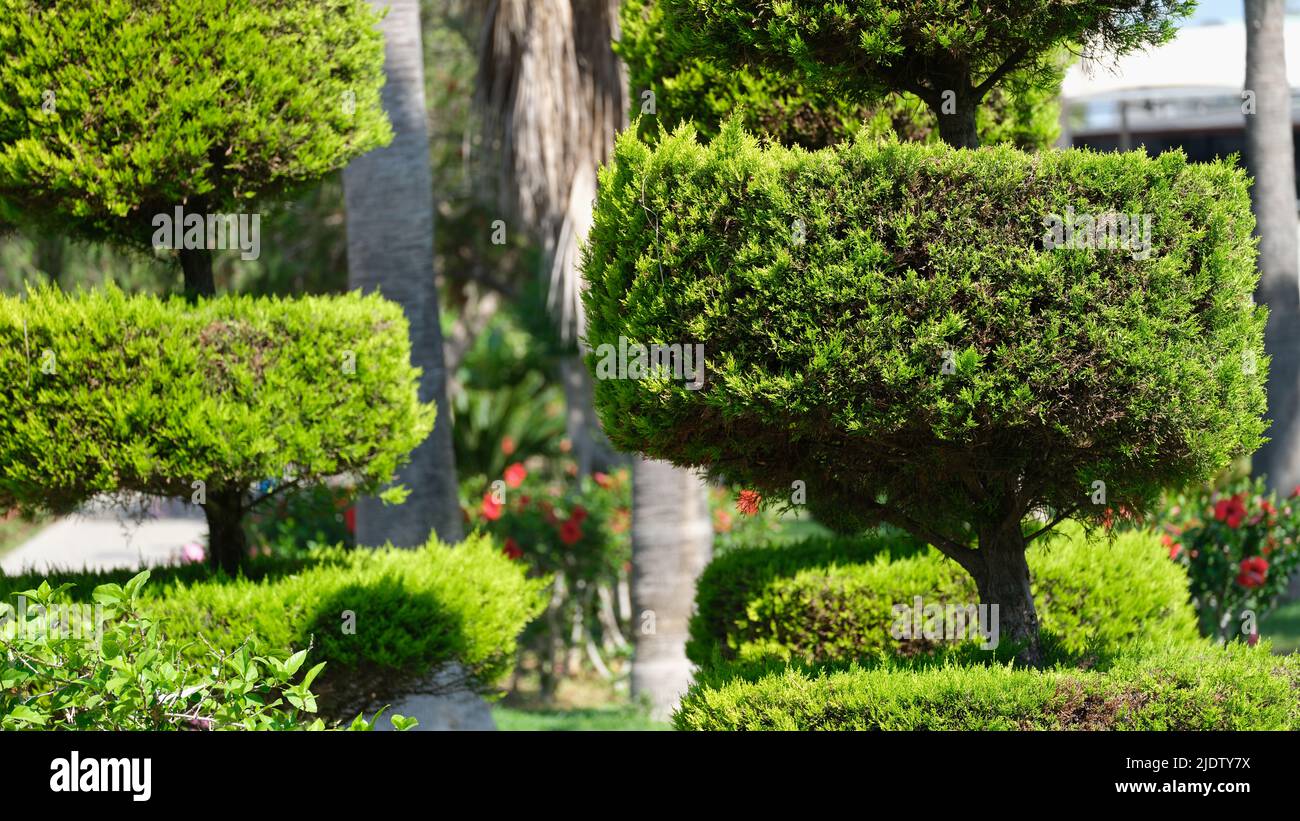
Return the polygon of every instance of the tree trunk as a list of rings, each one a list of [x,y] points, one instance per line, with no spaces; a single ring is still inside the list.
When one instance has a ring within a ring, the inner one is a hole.
[[[957,99],[948,104],[941,100],[938,107],[931,106],[937,118],[941,140],[949,146],[960,148],[979,148],[979,140],[976,125],[977,104],[961,99]],[[950,107],[950,111],[945,114],[945,109]]]
[[[1032,594],[1030,575],[1025,553],[1027,545],[1020,529],[1019,521],[1008,520],[1003,524],[981,528],[978,553],[972,574],[976,582],[981,605],[997,606],[999,635],[998,643],[1009,642],[1018,645],[1017,659],[1026,665],[1038,667],[1042,662],[1038,620]]]
[[[207,249],[180,249],[179,256],[184,278],[184,293],[187,300],[194,301],[201,297],[213,296],[216,292],[213,271],[212,252]]]
[[[685,653],[688,623],[693,610],[696,580],[712,556],[712,527],[706,486],[696,474],[659,461],[639,460],[634,464],[632,523],[632,579],[634,654],[631,673],[632,696],[648,696],[653,719],[667,720],[691,681],[692,667]]]
[[[1246,116],[1246,161],[1254,180],[1251,191],[1259,245],[1258,265],[1261,277],[1256,299],[1270,308],[1265,335],[1266,352],[1271,358],[1267,386],[1270,440],[1253,456],[1253,472],[1266,475],[1270,487],[1286,495],[1300,482],[1300,293],[1297,281],[1297,212],[1290,89],[1286,75],[1284,33],[1285,7],[1283,0],[1247,0],[1245,7],[1247,46],[1245,88],[1255,94],[1255,112]],[[1300,587],[1293,584],[1292,596],[1300,595]]]
[[[572,455],[577,465],[580,476],[588,475],[594,471],[607,471],[615,463],[614,453],[599,424],[594,405],[594,389],[591,376],[579,354],[562,359],[560,365],[566,404],[566,433],[572,445]]]
[[[203,507],[208,526],[209,538],[209,565],[214,570],[220,569],[233,576],[247,555],[247,542],[242,523],[243,509],[242,493],[236,489],[219,489],[209,491]]]
[[[442,541],[453,543],[464,537],[453,454],[438,296],[433,263],[433,202],[426,115],[418,0],[374,0],[373,5],[389,12],[380,25],[385,37],[385,83],[381,97],[395,134],[392,144],[355,159],[344,171],[349,277],[349,288],[376,291],[402,305],[410,324],[413,363],[422,369],[420,398],[437,404],[437,420],[431,436],[415,450],[397,479],[411,491],[406,503],[388,509],[377,499],[364,499],[357,504],[356,533],[358,544],[410,547],[424,544],[434,530]]]

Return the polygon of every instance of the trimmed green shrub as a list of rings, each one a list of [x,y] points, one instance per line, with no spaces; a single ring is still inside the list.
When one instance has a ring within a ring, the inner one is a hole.
[[[1300,730],[1300,655],[1273,656],[1265,643],[1256,649],[1237,643],[1224,648],[1203,644],[1122,658],[1106,671],[1066,669],[1030,670],[999,666],[875,667],[813,673],[792,668],[755,675],[752,681],[722,670],[706,676],[689,690],[673,720],[679,730],[1132,730],[1176,731],[1197,730]]]
[[[723,121],[734,115],[752,132],[764,134],[784,144],[816,149],[845,140],[861,129],[873,135],[893,133],[904,139],[930,141],[939,139],[936,118],[921,100],[907,92],[886,94],[870,103],[838,96],[761,65],[735,65],[693,53],[664,26],[664,12],[658,0],[622,0],[620,33],[615,49],[628,68],[632,115],[646,115],[640,125],[643,135],[661,123],[671,128],[691,120],[703,135],[714,136]],[[977,129],[983,143],[1009,143],[1022,148],[1048,148],[1059,135],[1060,108],[1056,98],[1064,71],[1060,62],[1053,67],[1049,63],[1039,75],[1015,73],[989,92],[977,112]],[[653,93],[653,112],[648,104],[647,92]]]
[[[393,698],[432,671],[452,663],[460,665],[463,683],[480,690],[490,688],[512,667],[518,634],[545,606],[547,579],[526,579],[524,568],[502,555],[498,546],[480,536],[453,547],[432,542],[418,549],[318,550],[310,558],[251,563],[248,578],[205,578],[199,567],[155,569],[155,582],[143,591],[139,611],[158,622],[172,639],[187,642],[186,656],[197,661],[213,651],[234,652],[251,636],[262,646],[307,648],[306,664],[328,663],[315,685],[324,706],[333,715],[349,715],[378,693],[380,698]],[[84,602],[96,585],[124,581],[131,574],[121,572],[60,574],[60,581],[73,584],[73,600]],[[33,577],[0,578],[0,593],[8,596],[34,585]]]
[[[1176,30],[1171,19],[1186,15],[1195,5],[1185,0],[1079,0],[1065,5],[1055,0],[1005,0],[975,4],[958,0],[872,0],[850,3],[827,3],[822,0],[656,0],[663,8],[662,25],[666,51],[706,55],[722,63],[748,69],[758,65],[804,81],[821,95],[860,102],[894,92],[908,92],[923,100],[933,113],[944,141],[956,146],[977,146],[977,110],[987,94],[1014,76],[1031,86],[1048,87],[1059,74],[1058,48],[1080,45],[1086,50],[1120,54],[1169,40]]]
[[[352,158],[389,142],[392,134],[379,101],[383,77],[383,43],[374,9],[361,0],[0,0],[0,219],[33,223],[60,232],[147,250],[155,246],[156,218],[182,206],[188,214],[246,213],[257,198],[282,194],[344,166]],[[186,247],[179,255],[189,293],[212,293],[211,249]]]
[[[629,131],[619,139],[613,164],[603,170],[584,266],[590,366],[601,420],[614,446],[685,466],[702,466],[775,499],[786,498],[794,481],[805,481],[809,508],[824,521],[852,533],[885,521],[935,546],[973,575],[983,601],[1000,603],[1003,630],[1036,657],[1037,630],[1024,555],[1022,523],[1034,509],[1095,521],[1116,504],[1143,510],[1165,485],[1204,479],[1262,441],[1266,367],[1262,335],[1267,310],[1250,300],[1257,280],[1246,177],[1226,162],[1190,164],[1181,153],[1104,155],[1080,150],[1030,155],[1002,145],[974,151],[863,139],[814,152],[760,144],[733,122],[707,146],[687,126],[649,147]],[[702,345],[700,379],[682,379],[654,364],[635,371],[636,345]],[[1119,243],[1119,221],[1140,227]],[[1068,239],[1054,218],[1082,228]]]
[[[794,660],[806,663],[837,663],[881,655],[914,655],[939,649],[934,642],[921,637],[898,639],[891,636],[895,605],[911,605],[917,595],[927,604],[965,606],[976,601],[975,584],[959,566],[902,533],[872,533],[859,538],[811,540],[794,546],[736,549],[714,560],[701,575],[687,654],[701,668],[722,661]],[[1196,615],[1189,601],[1186,573],[1167,559],[1167,551],[1154,534],[1139,531],[1090,539],[1073,524],[1027,552],[1043,632],[1064,655],[1110,657],[1154,635],[1181,642],[1196,639]]]
[[[435,410],[417,398],[418,369],[411,366],[406,320],[399,306],[372,294],[287,300],[221,296],[192,305],[182,300],[128,295],[111,288],[69,296],[52,289],[31,290],[24,298],[0,297],[0,508],[63,513],[99,493],[127,492],[188,497],[203,506],[208,518],[213,562],[230,569],[244,556],[243,515],[274,495],[339,475],[349,478],[356,492],[370,492],[384,485],[431,429]]]

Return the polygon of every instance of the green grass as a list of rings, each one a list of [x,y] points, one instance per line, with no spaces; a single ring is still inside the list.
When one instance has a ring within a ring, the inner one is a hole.
[[[1300,651],[1300,599],[1280,605],[1277,609],[1260,621],[1260,635],[1272,641],[1274,652],[1287,653]]]
[[[497,705],[493,707],[493,716],[499,730],[528,731],[616,731],[621,730],[656,731],[673,729],[669,723],[651,721],[642,709],[631,707],[592,708],[537,710],[529,710]]]
[[[40,530],[47,522],[43,519],[35,521],[29,521],[17,516],[6,518],[0,515],[0,556],[20,545]]]

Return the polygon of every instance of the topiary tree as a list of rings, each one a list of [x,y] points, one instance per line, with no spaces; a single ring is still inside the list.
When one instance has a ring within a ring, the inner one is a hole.
[[[0,175],[0,220],[32,222],[45,229],[146,250],[159,247],[159,216],[246,213],[258,197],[277,196],[344,166],[351,158],[386,143],[392,136],[378,99],[383,79],[383,42],[375,26],[378,17],[363,0],[0,0]],[[176,249],[188,294],[212,294],[212,227],[186,225],[183,247]]]
[[[848,97],[766,65],[738,64],[673,35],[673,29],[666,27],[661,0],[623,0],[621,7],[621,32],[614,49],[627,65],[632,113],[641,115],[642,134],[652,134],[658,122],[672,129],[682,121],[692,121],[703,136],[714,136],[723,121],[736,115],[750,132],[763,133],[785,144],[817,149],[840,141],[863,129],[874,135],[897,134],[900,138],[922,141],[939,139],[937,122],[925,103],[907,91],[875,92],[865,98],[857,92]],[[1037,70],[1012,72],[988,93],[977,110],[977,132],[983,143],[1010,143],[1022,148],[1048,148],[1059,136],[1060,109],[1057,99],[1066,61],[1058,55],[1046,55]]]
[[[687,466],[701,466],[780,498],[803,482],[812,512],[847,531],[889,522],[935,546],[973,576],[982,603],[999,605],[1003,639],[1021,643],[1023,661],[1039,662],[1038,628],[1025,553],[1027,543],[1067,516],[1097,521],[1110,509],[1146,507],[1167,484],[1203,479],[1260,444],[1264,423],[1263,308],[1250,301],[1256,280],[1247,179],[1227,163],[1189,164],[1181,153],[1105,155],[1072,151],[1027,154],[1008,147],[956,150],[940,145],[857,140],[815,152],[761,144],[733,123],[705,147],[688,126],[647,146],[631,131],[620,138],[612,165],[604,169],[585,266],[589,340],[601,420],[614,445]],[[637,344],[703,344],[703,384],[649,365],[636,372]],[[628,367],[614,371],[609,353],[621,349]]]
[[[112,286],[104,291],[69,295],[50,288],[30,292],[23,298],[0,296],[0,508],[65,513],[99,493],[185,497],[202,506],[208,520],[211,563],[232,572],[246,553],[242,517],[271,497],[335,477],[348,479],[357,493],[372,492],[385,485],[432,428],[434,408],[418,401],[418,370],[411,365],[406,320],[399,306],[372,294],[282,300],[225,295],[190,304],[178,298],[128,297]]]
[[[665,50],[706,55],[722,63],[769,68],[802,80],[820,97],[864,102],[892,93],[907,92],[922,100],[934,114],[942,140],[950,145],[972,147],[979,145],[978,110],[987,96],[1014,77],[1019,84],[1046,88],[1059,81],[1059,48],[1071,46],[1120,54],[1170,39],[1175,31],[1171,18],[1187,14],[1195,5],[1191,0],[1006,0],[976,4],[965,0],[858,0],[830,3],[819,0],[656,0],[663,8]]]

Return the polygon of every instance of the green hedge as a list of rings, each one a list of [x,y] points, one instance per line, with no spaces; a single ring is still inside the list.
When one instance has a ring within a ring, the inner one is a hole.
[[[285,299],[222,295],[192,305],[178,298],[130,296],[111,286],[101,291],[66,294],[50,287],[31,291],[22,297],[0,296],[0,507],[64,512],[99,492],[128,491],[192,498],[194,481],[205,481],[209,497],[224,487],[238,493],[263,479],[284,479],[286,468],[300,485],[343,473],[361,489],[381,487],[432,428],[434,408],[418,402],[418,370],[411,365],[407,323],[400,306],[372,294]]]
[[[815,673],[792,668],[745,677],[721,670],[705,675],[685,696],[674,720],[682,730],[1209,730],[1300,730],[1300,655],[1273,656],[1266,643],[1253,648],[1238,643],[1225,648],[1201,643],[1122,658],[1105,672],[1060,668],[1039,671],[998,666],[877,667]]]
[[[890,531],[851,539],[819,539],[792,546],[735,549],[712,561],[698,581],[697,610],[691,621],[687,655],[700,667],[723,661],[793,660],[807,663],[842,662],[878,655],[914,655],[943,649],[927,639],[899,640],[890,636],[894,604],[910,604],[917,595],[927,604],[970,604],[978,601],[974,583],[960,567],[937,552],[919,547],[910,537]],[[1031,546],[1028,556],[1041,627],[1050,647],[1065,657],[1111,656],[1154,635],[1183,643],[1197,638],[1195,613],[1190,603],[1185,571],[1171,560],[1155,534],[1128,531],[1112,538],[1099,534],[1089,539],[1078,526],[1067,522],[1051,540]]]
[[[209,652],[205,642],[222,651],[236,648],[249,636],[256,636],[264,646],[309,649],[307,665],[328,662],[316,688],[324,703],[344,712],[358,708],[375,692],[390,699],[428,671],[451,662],[461,664],[470,685],[483,690],[495,684],[513,665],[517,635],[544,609],[546,580],[526,578],[523,567],[507,558],[490,539],[477,535],[454,547],[431,542],[420,549],[319,550],[306,559],[257,561],[247,568],[248,577],[210,576],[202,566],[155,569],[140,610],[159,620],[172,638],[190,637],[195,660]],[[124,583],[133,573],[118,571],[103,573],[59,573],[50,583],[72,582],[74,600],[88,601],[94,586],[110,582]],[[12,602],[13,594],[37,586],[43,576],[0,577],[0,597]],[[345,629],[345,610],[353,613],[354,634]]]

